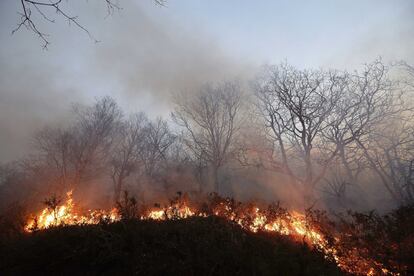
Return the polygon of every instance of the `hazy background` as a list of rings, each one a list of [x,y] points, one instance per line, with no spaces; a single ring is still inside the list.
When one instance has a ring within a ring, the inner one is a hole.
[[[36,129],[49,123],[64,123],[72,102],[92,102],[96,96],[111,95],[128,111],[145,111],[151,116],[168,116],[170,111],[169,101],[171,92],[183,90],[190,91],[202,83],[227,78],[250,79],[262,63],[276,63],[285,60],[298,67],[316,67],[355,68],[380,56],[387,62],[403,59],[414,64],[414,1],[328,1],[272,1],[168,0],[166,7],[157,6],[150,0],[120,0],[121,10],[108,17],[105,5],[100,1],[69,1],[65,6],[100,42],[95,44],[85,33],[56,16],[56,23],[52,24],[39,19],[38,27],[49,36],[50,45],[48,50],[42,50],[42,43],[32,32],[22,29],[14,35],[10,34],[19,21],[20,2],[15,0],[1,0],[0,8],[0,162],[10,161],[23,155],[30,147],[30,137]]]

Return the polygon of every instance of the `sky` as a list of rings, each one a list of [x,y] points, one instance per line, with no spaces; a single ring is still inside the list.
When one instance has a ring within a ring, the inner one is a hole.
[[[79,21],[100,43],[95,43],[82,31],[51,12],[46,13],[56,19],[55,23],[46,22],[40,17],[36,17],[38,26],[47,35],[51,43],[47,50],[43,50],[41,42],[32,32],[23,29],[11,35],[19,20],[20,3],[15,0],[0,0],[0,163],[22,157],[30,147],[30,138],[37,129],[50,124],[59,125],[67,122],[72,103],[79,102],[89,104],[97,97],[109,95],[115,98],[127,112],[144,111],[151,117],[160,116],[168,118],[171,108],[170,100],[173,93],[193,90],[203,83],[236,78],[246,80],[253,78],[259,67],[264,64],[272,64],[286,61],[300,68],[335,68],[352,70],[379,57],[386,62],[404,60],[414,65],[414,1],[406,0],[387,1],[383,0],[256,1],[238,0],[168,0],[164,7],[156,5],[150,0],[118,0],[121,9],[108,16],[103,1],[64,1],[64,7],[70,14],[78,16]]]
[[[404,58],[412,61],[413,57],[412,52],[414,40],[414,1],[383,1],[379,0],[371,1],[335,1],[329,0],[319,1],[242,1],[179,1],[170,3],[174,13],[181,17],[185,24],[197,24],[206,28],[208,32],[213,33],[224,48],[229,50],[239,57],[245,57],[254,62],[279,62],[285,59],[297,66],[309,67],[328,66],[343,67],[354,66],[381,56],[387,59]],[[190,16],[180,15],[183,11]]]

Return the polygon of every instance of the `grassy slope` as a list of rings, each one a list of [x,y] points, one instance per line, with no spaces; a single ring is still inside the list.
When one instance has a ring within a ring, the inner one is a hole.
[[[52,229],[7,242],[0,250],[0,275],[36,275],[40,274],[81,275],[118,275],[122,274],[159,275],[286,275],[342,275],[335,265],[326,261],[321,254],[311,250],[302,244],[293,242],[289,238],[265,234],[252,234],[242,230],[237,226],[215,217],[207,218],[192,218],[184,220],[159,222],[153,221],[135,221],[121,222],[107,225],[72,226]]]

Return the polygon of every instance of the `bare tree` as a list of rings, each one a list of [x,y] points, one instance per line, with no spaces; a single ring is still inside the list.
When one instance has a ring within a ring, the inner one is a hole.
[[[341,207],[346,207],[345,203],[347,199],[347,187],[352,184],[346,180],[348,179],[343,177],[343,173],[341,171],[343,167],[340,162],[335,162],[331,167],[327,175],[324,179],[326,185],[322,186],[322,192],[324,192],[331,197],[334,198]]]
[[[115,134],[118,128],[122,114],[116,102],[111,97],[105,97],[95,102],[92,106],[82,106],[78,105],[74,107],[74,111],[76,118],[75,122],[66,128],[46,128],[36,134],[34,141],[37,155],[37,161],[41,167],[46,168],[56,176],[56,179],[62,189],[72,188],[78,185],[82,182],[97,176],[102,173],[107,167],[109,160],[111,149],[114,144]]]
[[[413,180],[414,166],[414,135],[412,123],[402,118],[398,121],[391,121],[371,133],[365,143],[358,141],[359,146],[362,148],[364,155],[371,168],[376,174],[384,186],[396,203],[401,204],[409,204],[414,202],[414,184]]]
[[[104,170],[107,164],[113,143],[116,136],[114,134],[119,124],[122,114],[116,102],[111,97],[105,97],[96,101],[94,105],[89,107],[75,106],[76,121],[74,126],[71,131],[74,133],[73,143],[71,149],[71,156],[74,167],[75,175],[74,186],[78,185],[82,182],[97,176]]]
[[[57,182],[62,189],[66,190],[71,179],[71,175],[73,168],[71,162],[71,155],[72,139],[73,137],[71,132],[65,129],[47,127],[35,134],[34,143],[35,148],[45,164],[45,165],[53,168],[57,175]]]
[[[389,77],[389,68],[383,64],[380,59],[366,65],[360,73],[356,72],[348,76],[348,88],[344,98],[345,103],[340,104],[335,112],[343,117],[340,127],[334,127],[330,137],[331,141],[337,144],[339,148],[339,155],[350,182],[354,184],[359,180],[357,178],[362,169],[373,171],[378,177],[393,199],[398,202],[408,201],[412,192],[408,179],[410,156],[413,152],[409,149],[412,144],[412,126],[410,120],[412,109],[410,101],[407,101],[407,90],[396,81],[391,81]],[[402,156],[409,159],[403,161]]]
[[[183,129],[182,136],[183,141],[192,154],[195,160],[205,163],[210,167],[213,177],[214,191],[219,193],[219,170],[230,158],[235,150],[234,143],[240,127],[239,113],[241,108],[242,97],[240,87],[237,83],[227,82],[216,86],[210,85],[205,85],[198,91],[191,95],[181,94],[176,97],[175,102],[175,108],[171,118]]]
[[[346,186],[357,184],[361,171],[371,171],[378,177],[393,199],[399,202],[412,201],[412,146],[412,105],[404,88],[398,82],[390,80],[388,68],[379,59],[369,64],[366,64],[361,72],[316,71],[298,70],[285,64],[279,66],[267,67],[264,76],[258,80],[256,88],[259,111],[263,118],[272,144],[272,169],[289,176],[293,184],[305,188],[305,196],[311,197],[316,184],[325,178],[329,192],[337,197],[346,193]],[[331,164],[340,164],[339,174],[330,175],[326,179],[326,173]]]
[[[272,168],[281,173],[288,175],[295,188],[304,188],[305,196],[309,199],[314,199],[313,193],[316,184],[323,178],[330,163],[338,153],[338,148],[324,143],[324,134],[332,125],[332,115],[346,86],[345,76],[337,72],[331,72],[303,70],[296,69],[286,64],[278,66],[268,66],[261,78],[257,79],[256,90],[259,111],[264,120],[270,138],[274,147]]]
[[[145,145],[145,136],[147,135],[148,121],[146,117],[143,113],[133,114],[127,121],[122,123],[118,129],[117,138],[112,151],[113,153],[111,159],[111,176],[114,187],[114,203],[119,202],[123,186],[126,179],[134,172],[139,169],[141,162],[141,155],[143,154]]]
[[[335,145],[338,150],[338,157],[342,163],[348,182],[352,184],[356,184],[358,175],[362,170],[367,168],[367,162],[363,158],[364,154],[359,144],[364,142],[369,134],[380,124],[387,118],[399,112],[396,107],[398,95],[393,89],[393,84],[388,77],[388,69],[379,59],[369,64],[366,64],[362,72],[345,73],[346,89],[343,90],[341,98],[337,103],[333,111],[329,117],[330,121],[330,126],[324,133],[324,138],[330,143]]]
[[[175,137],[169,129],[167,122],[160,118],[158,118],[154,121],[149,123],[146,130],[145,145],[145,149],[142,153],[141,159],[144,165],[146,174],[150,177],[154,177],[155,174],[160,165],[161,161],[166,160],[167,156],[167,152],[170,147],[175,141]]]

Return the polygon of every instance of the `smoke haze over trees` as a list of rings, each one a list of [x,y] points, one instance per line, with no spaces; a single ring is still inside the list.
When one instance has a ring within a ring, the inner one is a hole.
[[[285,63],[264,67],[247,89],[253,93],[243,93],[241,84],[235,81],[202,85],[196,92],[176,94],[170,120],[159,118],[149,119],[144,112],[128,114],[110,97],[97,98],[92,105],[74,104],[66,125],[46,126],[35,133],[32,139],[32,152],[22,159],[1,165],[3,208],[15,201],[29,200],[46,191],[57,193],[72,190],[95,203],[107,197],[106,204],[118,202],[122,191],[130,190],[142,201],[150,201],[157,197],[170,195],[179,190],[186,190],[198,197],[210,191],[244,199],[280,200],[297,207],[304,207],[314,204],[325,204],[331,208],[368,208],[367,202],[357,202],[362,194],[375,201],[389,202],[384,207],[412,203],[414,199],[414,159],[413,106],[410,98],[412,90],[405,82],[391,77],[390,68],[379,59],[366,65],[361,71],[317,70],[301,70]],[[371,194],[375,189],[383,194]]]
[[[336,27],[354,24],[358,36],[342,31],[347,43],[330,38],[332,13],[338,9],[327,4],[319,13],[321,21],[312,21],[305,15],[290,25],[284,16],[274,19],[258,4],[249,13],[244,5],[214,4],[202,15],[197,8],[191,16],[178,19],[186,10],[203,3],[167,3],[166,7],[144,2],[120,1],[120,7],[110,6],[111,16],[105,18],[108,6],[104,4],[67,2],[62,10],[78,16],[76,23],[61,12],[54,23],[48,21],[31,5],[33,19],[37,19],[36,28],[24,17],[12,12],[22,10],[21,2],[0,3],[2,49],[0,53],[0,113],[1,209],[16,201],[40,201],[44,193],[63,193],[72,188],[88,204],[111,204],[118,201],[123,190],[128,190],[143,202],[184,189],[199,197],[201,193],[215,192],[241,199],[280,200],[302,208],[320,204],[329,208],[376,208],[379,201],[384,209],[413,202],[414,194],[413,72],[412,37],[413,23],[407,16],[414,6],[402,0],[399,7],[392,8],[381,2],[372,14],[367,15],[367,27],[352,4],[346,5]],[[271,35],[259,22],[242,32],[227,21],[229,16],[238,23],[240,18],[229,12],[231,8],[240,9],[240,14],[255,17],[259,14],[275,28]],[[302,15],[307,8],[278,3],[271,7]],[[388,15],[389,28],[379,19],[384,13]],[[224,39],[223,30],[216,26],[228,26],[229,37]],[[299,37],[296,41],[285,30],[289,27]],[[88,28],[65,26],[68,20]],[[37,41],[36,30],[49,34]],[[21,22],[26,22],[11,37],[10,33]],[[372,3],[360,6],[363,11],[372,9]],[[217,13],[217,24],[208,18]],[[348,21],[351,14],[357,16],[355,22]],[[88,33],[101,42],[95,44]],[[46,52],[41,45],[50,43]],[[305,33],[319,34],[309,38]]]

